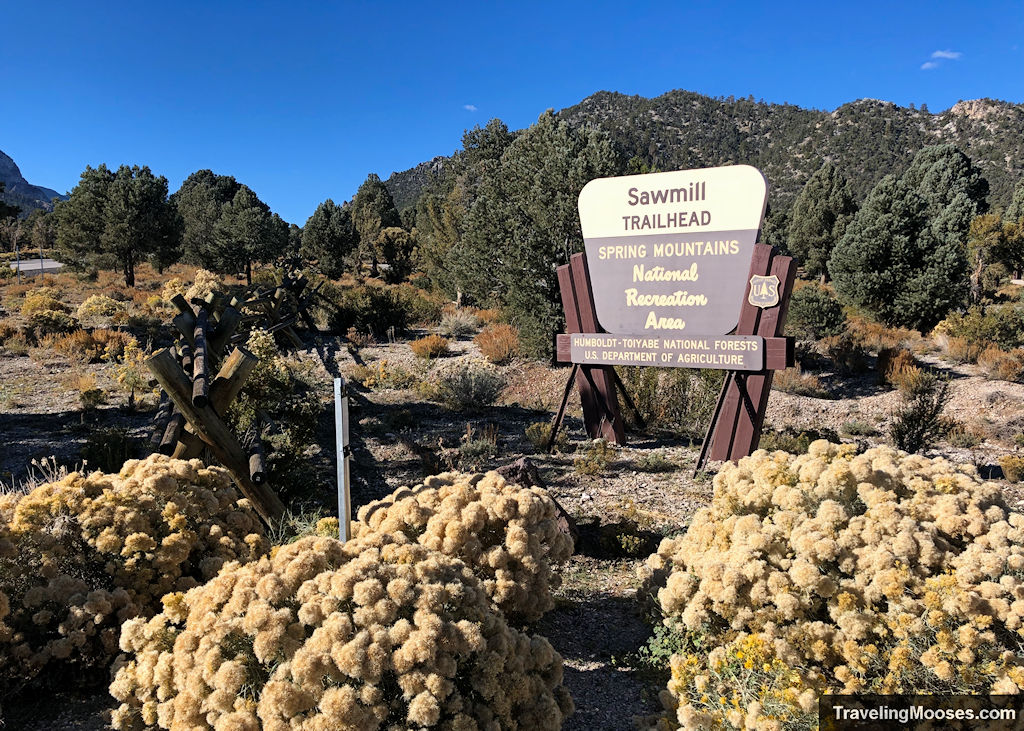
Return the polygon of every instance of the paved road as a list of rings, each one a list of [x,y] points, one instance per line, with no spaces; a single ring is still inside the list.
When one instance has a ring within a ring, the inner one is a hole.
[[[35,276],[39,274],[42,267],[42,273],[47,274],[57,273],[63,268],[64,264],[49,258],[45,258],[41,260],[37,258],[32,259],[22,259],[20,262],[22,276]],[[10,267],[16,274],[18,270],[18,262],[11,262]]]

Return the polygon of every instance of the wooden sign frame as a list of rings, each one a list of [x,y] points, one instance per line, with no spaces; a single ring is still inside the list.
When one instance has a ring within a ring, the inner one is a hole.
[[[729,370],[703,443],[697,466],[700,470],[708,457],[713,460],[735,460],[750,454],[758,446],[774,371],[792,366],[795,362],[794,338],[782,336],[797,266],[791,257],[779,255],[773,247],[758,242],[754,247],[735,336],[754,336],[763,339],[764,365],[761,370]],[[558,267],[557,274],[566,321],[566,333],[556,336],[555,362],[574,363],[558,411],[552,423],[547,446],[549,452],[554,443],[574,381],[580,393],[584,423],[588,436],[621,444],[625,442],[625,430],[618,403],[619,392],[644,428],[640,414],[626,392],[614,366],[573,362],[570,345],[572,333],[603,333],[598,324],[585,253],[571,255],[569,264]],[[773,279],[777,294],[769,303],[756,304],[758,297],[751,297],[752,281]]]

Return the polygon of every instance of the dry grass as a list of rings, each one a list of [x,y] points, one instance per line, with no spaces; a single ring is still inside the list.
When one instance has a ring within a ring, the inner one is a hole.
[[[828,397],[828,393],[816,376],[803,373],[798,365],[780,371],[776,371],[772,383],[772,389],[792,394],[820,398]]]
[[[871,352],[879,352],[885,349],[897,349],[907,347],[912,345],[921,339],[921,335],[916,331],[904,328],[892,328],[859,316],[854,316],[849,319],[848,328],[850,335],[866,349]]]
[[[923,369],[912,362],[905,362],[890,373],[888,377],[889,382],[898,389],[905,398],[909,399],[916,395],[921,393],[934,381],[934,377]]]
[[[919,366],[916,360],[909,350],[902,348],[891,349],[885,348],[878,352],[877,362],[878,382],[882,384],[897,385],[893,379],[896,373],[906,368]]]
[[[939,343],[947,359],[957,363],[975,363],[981,354],[990,344],[974,343],[965,338],[946,335],[940,339]]]
[[[431,359],[444,356],[449,354],[449,339],[435,334],[426,336],[410,342],[410,348],[417,357],[425,359]]]
[[[507,324],[491,324],[473,339],[483,356],[492,363],[499,364],[504,364],[509,362],[519,354],[519,338],[517,328]]]
[[[1024,376],[1024,348],[1020,348],[1010,351],[1005,351],[995,345],[990,345],[978,355],[977,364],[987,378],[991,380],[1000,380],[1014,382],[1020,382]]]

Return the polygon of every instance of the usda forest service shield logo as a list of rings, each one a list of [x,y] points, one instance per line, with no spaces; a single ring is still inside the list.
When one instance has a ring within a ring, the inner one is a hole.
[[[748,302],[753,305],[764,309],[773,307],[779,304],[779,291],[780,281],[776,275],[765,276],[761,275],[753,275],[750,280],[750,289],[748,297]]]

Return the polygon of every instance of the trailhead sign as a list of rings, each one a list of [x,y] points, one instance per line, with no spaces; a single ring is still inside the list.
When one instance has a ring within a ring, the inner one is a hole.
[[[767,185],[762,173],[752,166],[733,166],[598,179],[586,184],[579,197],[579,210],[596,315],[599,325],[607,334],[574,334],[571,339],[572,362],[582,363],[760,370],[765,367],[763,339],[754,337],[722,337],[736,329],[748,282],[748,271],[767,201]],[[750,281],[749,303],[763,308],[778,304],[779,278],[763,276]]]
[[[795,365],[794,339],[783,334],[797,267],[793,259],[756,240],[767,204],[767,184],[761,172],[751,166],[741,165],[591,180],[580,193],[579,208],[585,249],[556,269],[567,331],[555,336],[555,362],[574,364],[547,442],[550,451],[574,382],[579,392],[587,434],[623,444],[626,432],[617,401],[620,394],[642,428],[643,420],[614,366],[639,366],[722,369],[727,373],[698,461],[740,458],[757,448],[774,371]]]

